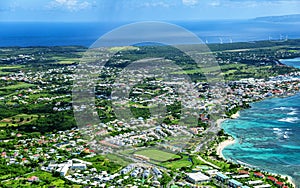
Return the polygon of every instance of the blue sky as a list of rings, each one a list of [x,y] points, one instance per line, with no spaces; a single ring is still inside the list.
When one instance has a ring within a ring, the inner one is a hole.
[[[300,14],[300,0],[0,0],[0,21],[59,21],[63,22],[108,21],[143,21],[148,20],[153,21],[159,20],[163,21],[178,20],[205,20],[228,19],[242,19],[273,15]]]

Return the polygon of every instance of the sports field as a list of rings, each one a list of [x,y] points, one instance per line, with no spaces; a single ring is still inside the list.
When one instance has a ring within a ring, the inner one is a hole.
[[[175,154],[160,150],[156,149],[144,149],[146,150],[142,150],[135,152],[135,154],[142,155],[148,157],[152,160],[154,160],[160,162],[166,161],[172,159],[180,158],[180,156]]]

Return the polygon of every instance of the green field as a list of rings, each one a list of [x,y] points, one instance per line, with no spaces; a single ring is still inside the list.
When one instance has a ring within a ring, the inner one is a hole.
[[[147,150],[142,150],[135,152],[135,154],[142,155],[148,157],[153,160],[160,162],[166,161],[172,159],[180,159],[180,156],[172,153],[166,152],[161,150],[153,149],[145,149]]]
[[[192,166],[192,162],[190,161],[188,156],[183,156],[183,158],[179,160],[168,162],[164,162],[159,164],[167,168],[172,169],[179,169],[183,167],[188,167]]]
[[[10,74],[12,73],[4,70],[8,69],[19,69],[23,67],[24,66],[3,66],[3,64],[0,68],[0,76],[5,76]]]
[[[0,72],[1,71],[4,69],[18,69],[24,67],[19,65],[13,66],[6,66],[2,65],[0,68]]]
[[[7,87],[1,87],[0,90],[13,90],[26,89],[36,85],[27,83],[21,82],[19,82],[18,84],[6,86]]]
[[[62,187],[66,187],[69,183],[63,180],[58,177],[52,177],[54,176],[50,173],[42,171],[38,171],[29,174],[24,177],[22,177],[17,180],[11,180],[4,183],[3,184],[8,187],[16,188],[23,187],[47,187],[51,186]],[[33,184],[28,182],[27,179],[27,178],[31,177],[34,176],[38,177],[40,181],[37,183]],[[78,187],[78,188],[83,186],[77,185],[72,185],[73,188]]]

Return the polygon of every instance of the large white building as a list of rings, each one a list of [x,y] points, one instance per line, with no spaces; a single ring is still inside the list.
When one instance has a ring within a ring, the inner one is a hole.
[[[199,183],[209,182],[211,179],[211,178],[200,172],[196,172],[198,173],[187,173],[187,180],[194,184]]]

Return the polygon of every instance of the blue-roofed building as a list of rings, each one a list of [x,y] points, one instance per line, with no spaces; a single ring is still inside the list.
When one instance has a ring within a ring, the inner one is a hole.
[[[233,179],[229,180],[228,183],[229,187],[237,188],[241,188],[243,184],[242,183],[237,181]]]
[[[216,178],[218,180],[222,182],[226,182],[229,178],[229,177],[221,173],[217,173]]]
[[[242,186],[242,188],[251,188],[248,186]]]

